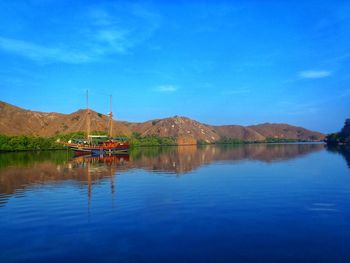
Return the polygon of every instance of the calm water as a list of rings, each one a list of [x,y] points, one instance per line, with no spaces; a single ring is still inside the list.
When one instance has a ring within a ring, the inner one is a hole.
[[[129,156],[120,156],[112,158],[75,158],[68,152],[17,153],[0,155],[0,262],[259,262],[350,262],[350,148],[327,149],[321,144],[284,145],[251,145],[232,147],[201,147],[145,148],[132,151]]]

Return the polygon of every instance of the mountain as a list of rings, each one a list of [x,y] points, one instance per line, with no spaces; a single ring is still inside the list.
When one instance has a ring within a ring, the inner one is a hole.
[[[46,137],[55,135],[56,134],[69,133],[86,130],[86,122],[87,110],[79,110],[71,114],[49,113],[39,112],[27,110],[20,108],[4,102],[0,102],[0,134],[13,135],[27,135],[42,136]],[[90,117],[92,130],[101,131],[107,130],[108,120],[108,116],[92,111],[91,110]],[[118,134],[131,134],[131,131],[127,128],[123,122],[117,122],[115,121],[113,126],[118,127]]]
[[[176,137],[180,143],[189,144],[195,143],[199,140],[209,142],[213,142],[223,138],[231,138],[248,141],[260,141],[268,138],[287,139],[310,140],[323,140],[324,135],[321,133],[286,124],[272,124],[268,123],[250,126],[230,125],[215,126],[204,124],[186,117],[178,116],[167,118],[157,119],[140,123],[134,123],[123,121],[114,121],[113,128],[113,134],[119,134],[130,135],[135,131],[143,136],[152,135],[157,135],[163,137]],[[0,134],[11,135],[53,136],[57,134],[77,132],[86,130],[86,122],[87,110],[79,110],[71,114],[49,113],[26,110],[4,102],[0,102]],[[106,131],[108,124],[108,116],[90,110],[91,130],[96,131]]]
[[[287,124],[278,124],[266,123],[262,124],[250,126],[247,126],[257,132],[266,138],[268,137],[273,138],[281,138],[286,139],[290,138],[302,140],[319,140],[325,138],[323,137],[325,136],[320,133],[311,131],[301,127],[294,126]]]

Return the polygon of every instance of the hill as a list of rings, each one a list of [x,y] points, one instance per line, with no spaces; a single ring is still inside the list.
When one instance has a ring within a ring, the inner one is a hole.
[[[141,123],[134,123],[123,121],[114,121],[114,127],[113,132],[117,135],[130,135],[135,132],[139,133],[141,136],[154,135],[165,137],[173,137],[183,144],[195,143],[199,140],[207,142],[214,142],[224,138],[232,138],[247,141],[262,141],[268,138],[281,139],[308,140],[323,140],[325,136],[321,133],[286,124],[272,124],[268,123],[250,126],[230,125],[215,126],[204,124],[186,117],[178,116],[174,117],[152,120]],[[0,102],[0,134],[9,135],[27,135],[48,137],[58,134],[64,134],[86,130],[86,122],[87,110],[79,110],[70,114],[52,113],[39,112],[23,109],[4,102]],[[95,131],[106,131],[108,123],[108,116],[94,111],[90,111],[91,129]]]
[[[326,137],[326,140],[328,144],[350,144],[350,118],[346,119],[346,120],[344,125],[340,132],[331,134]]]

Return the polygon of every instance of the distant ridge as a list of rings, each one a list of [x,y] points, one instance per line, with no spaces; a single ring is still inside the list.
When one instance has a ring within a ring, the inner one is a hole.
[[[261,141],[267,138],[303,140],[311,140],[315,141],[324,139],[324,134],[299,127],[286,124],[273,124],[267,123],[249,126],[233,125],[226,125],[216,126],[204,124],[180,115],[168,118],[151,120],[141,123],[134,123],[123,121],[114,121],[114,133],[119,134],[130,135],[134,132],[139,132],[142,136],[151,135],[157,135],[163,137],[167,137],[182,138],[188,141],[195,141],[200,140],[208,142],[214,142],[223,138],[232,138],[247,141]],[[77,132],[86,130],[86,110],[79,110],[70,114],[37,112],[20,108],[5,102],[0,102],[0,134],[9,135],[27,135],[48,137],[58,134]],[[99,131],[107,131],[108,116],[92,111],[91,112],[91,124],[92,130]]]

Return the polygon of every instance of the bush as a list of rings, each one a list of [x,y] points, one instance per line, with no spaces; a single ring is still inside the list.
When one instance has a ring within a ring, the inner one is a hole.
[[[350,136],[348,137],[342,135],[344,134],[340,133],[335,133],[328,135],[325,140],[327,143],[328,144],[333,144],[346,143],[346,144],[350,143]]]
[[[0,151],[14,151],[35,150],[58,149],[63,149],[64,147],[63,145],[56,142],[56,138],[54,137],[47,138],[31,136],[23,136],[25,135],[17,136],[12,136],[0,135]]]
[[[223,137],[223,138],[215,142],[218,144],[241,144],[245,143],[244,141],[236,138],[229,138]]]
[[[177,140],[171,137],[162,137],[155,135],[149,135],[142,137],[140,133],[138,133],[134,132],[129,139],[129,142],[131,146],[152,146],[171,145],[177,145],[176,141]]]
[[[304,140],[293,139],[283,138],[279,138],[267,137],[265,140],[265,142],[270,143],[286,143],[297,142],[301,142]],[[304,141],[306,141],[305,139]]]

